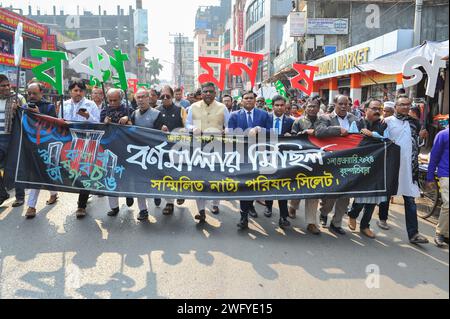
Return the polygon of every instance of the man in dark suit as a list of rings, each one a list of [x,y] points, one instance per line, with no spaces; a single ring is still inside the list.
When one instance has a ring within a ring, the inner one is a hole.
[[[248,135],[253,136],[265,130],[270,130],[272,127],[272,123],[268,113],[262,110],[255,108],[256,104],[256,93],[249,91],[243,94],[242,101],[243,107],[242,109],[231,114],[228,124],[228,130],[242,129]],[[241,229],[244,229],[248,228],[248,216],[249,212],[252,217],[258,217],[253,207],[253,201],[240,201],[241,219],[237,226]]]
[[[359,133],[365,126],[363,121],[351,113],[349,111],[350,100],[347,96],[341,95],[337,95],[334,101],[335,105],[335,109],[331,114],[321,116],[315,124],[315,135],[319,138],[343,136],[346,136],[350,133]],[[328,215],[333,209],[335,205],[335,213],[329,227],[330,230],[341,235],[346,234],[342,227],[342,221],[343,217],[347,211],[350,199],[348,198],[340,198],[336,199],[322,199],[320,205],[320,220],[323,227],[327,226]]]
[[[290,133],[295,120],[285,115],[286,109],[286,101],[284,97],[278,95],[272,98],[273,112],[270,116],[270,120],[272,124],[272,130],[279,136],[290,136]],[[290,222],[287,220],[288,214],[288,207],[287,200],[278,200],[279,207],[280,213],[279,225],[281,228],[290,226]],[[271,218],[272,214],[273,201],[269,201],[265,200],[266,207],[264,215]]]

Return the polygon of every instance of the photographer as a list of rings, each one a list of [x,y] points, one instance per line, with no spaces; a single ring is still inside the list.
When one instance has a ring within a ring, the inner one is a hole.
[[[28,109],[29,111],[46,115],[53,117],[57,117],[55,105],[43,99],[43,86],[39,83],[33,82],[28,85],[27,91],[28,95],[27,111]],[[34,218],[36,215],[36,206],[40,191],[41,190],[31,189],[28,200],[28,204],[29,208],[26,212],[25,217],[28,219]],[[53,205],[57,200],[57,192],[51,191],[50,192],[51,195],[49,200],[47,201],[47,205]]]

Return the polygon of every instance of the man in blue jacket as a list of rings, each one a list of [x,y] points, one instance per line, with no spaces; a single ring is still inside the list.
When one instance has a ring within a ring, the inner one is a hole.
[[[256,134],[272,128],[272,122],[268,113],[262,110],[255,108],[256,104],[256,95],[253,91],[249,91],[243,94],[242,101],[243,107],[242,109],[231,114],[228,125],[228,130],[242,129],[246,135],[256,135]],[[240,229],[244,229],[248,228],[248,215],[253,205],[253,201],[240,201],[241,218],[239,224],[237,225]],[[251,217],[257,217],[253,216],[256,212],[253,211]]]
[[[449,127],[438,133],[435,139],[432,149],[428,169],[427,180],[428,184],[436,185],[435,176],[435,172],[437,167],[437,173],[440,183],[440,189],[442,200],[441,212],[440,213],[439,222],[436,228],[435,242],[438,247],[442,247],[446,246],[445,238],[449,239]]]

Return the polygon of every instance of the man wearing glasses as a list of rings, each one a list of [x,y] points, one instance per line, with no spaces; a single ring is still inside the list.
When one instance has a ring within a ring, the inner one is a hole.
[[[315,135],[319,138],[343,136],[347,136],[350,132],[359,133],[364,126],[363,120],[358,120],[356,116],[349,112],[350,110],[349,106],[350,102],[349,97],[342,95],[337,95],[334,101],[335,105],[335,110],[329,115],[322,115],[315,124]],[[347,210],[350,198],[345,198],[331,199],[327,198],[321,200],[320,206],[320,220],[323,227],[326,227],[328,219],[328,215],[332,210],[335,205],[335,213],[333,219],[330,224],[329,229],[334,232],[341,235],[345,235],[345,232],[342,227],[342,220]]]
[[[385,196],[376,197],[356,198],[349,213],[349,221],[348,226],[352,231],[356,230],[357,219],[361,211],[364,209],[363,216],[360,223],[360,232],[369,238],[375,238],[375,234],[370,230],[370,222],[376,205],[387,201],[387,197]],[[387,125],[381,121],[382,109],[383,101],[376,99],[371,99],[365,103],[365,117],[364,121],[365,127],[360,132],[368,137],[383,138]]]
[[[216,88],[214,83],[209,82],[202,84],[202,100],[193,104],[190,108],[189,111],[186,124],[186,128],[195,134],[208,133],[222,134],[228,123],[229,115],[228,109],[224,104],[220,103],[215,100],[216,94]],[[206,206],[206,200],[200,199],[197,202],[197,207],[199,212],[194,218],[200,222],[205,222],[206,218],[205,208]],[[212,213],[216,215],[220,213],[219,208],[220,200],[213,200],[213,208]]]
[[[425,244],[429,241],[418,232],[417,207],[415,203],[415,197],[420,197],[420,191],[418,186],[419,172],[418,158],[419,152],[418,137],[426,138],[427,134],[426,130],[421,130],[419,121],[409,116],[409,112],[411,107],[411,101],[407,95],[399,95],[396,100],[396,104],[395,115],[385,119],[387,135],[396,144],[400,146],[400,158],[399,181],[397,196],[403,195],[404,201],[406,225],[409,241],[414,244]]]
[[[161,113],[162,125],[166,127],[161,130],[169,132],[179,129],[184,129],[187,115],[186,110],[182,107],[177,106],[173,103],[174,91],[170,86],[166,86],[161,90],[160,98],[163,104],[156,109]],[[166,206],[163,210],[163,215],[169,215],[173,214],[174,210],[174,199],[166,199]],[[180,199],[176,201],[178,205],[182,205],[184,202],[184,200]]]

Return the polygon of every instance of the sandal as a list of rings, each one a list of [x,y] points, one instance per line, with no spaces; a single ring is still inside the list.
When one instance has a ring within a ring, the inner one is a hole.
[[[46,201],[47,206],[48,205],[52,205],[55,204],[58,200],[58,195],[51,195],[49,200]]]
[[[174,204],[166,204],[166,206],[163,210],[163,215],[169,215],[173,214],[174,210]]]

